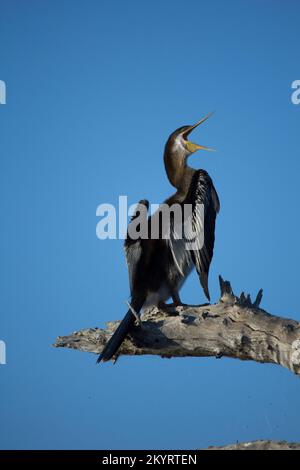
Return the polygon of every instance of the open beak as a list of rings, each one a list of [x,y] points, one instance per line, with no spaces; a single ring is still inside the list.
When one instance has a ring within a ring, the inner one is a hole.
[[[193,153],[200,149],[210,151],[214,151],[214,149],[204,146],[193,143],[188,140],[187,139],[188,135],[197,127],[204,122],[210,117],[211,117],[213,113],[209,113],[209,114],[195,124],[191,126],[186,130],[184,132],[182,135],[186,142],[186,146],[188,150],[192,153]]]

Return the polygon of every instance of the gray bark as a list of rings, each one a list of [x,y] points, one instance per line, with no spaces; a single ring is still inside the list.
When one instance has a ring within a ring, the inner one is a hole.
[[[296,443],[284,441],[260,440],[256,440],[258,441],[253,441],[233,444],[224,446],[210,446],[207,450],[300,450],[300,443]]]
[[[204,357],[213,356],[219,358],[224,356],[244,360],[252,360],[262,363],[271,363],[280,365],[300,376],[300,324],[296,321],[272,315],[260,308],[260,304],[262,297],[261,289],[253,303],[243,292],[239,297],[234,295],[229,282],[224,280],[220,277],[221,298],[216,304],[209,305],[169,308],[165,311],[154,308],[144,313],[142,317],[142,324],[134,327],[120,348],[119,355],[141,355],[150,354],[168,358],[189,356],[198,357]],[[78,331],[68,336],[58,337],[54,345],[56,347],[65,347],[99,354],[120,322],[109,322],[106,329],[91,328]]]

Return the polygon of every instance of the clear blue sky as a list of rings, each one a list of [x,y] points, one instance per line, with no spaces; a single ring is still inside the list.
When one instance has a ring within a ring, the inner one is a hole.
[[[51,348],[56,337],[84,327],[104,326],[106,321],[121,318],[127,309],[124,302],[128,295],[128,280],[121,241],[101,241],[96,238],[96,207],[103,202],[116,203],[119,195],[127,195],[131,204],[144,197],[157,204],[171,194],[172,190],[165,175],[162,158],[163,146],[169,134],[180,125],[191,124],[214,109],[217,114],[193,134],[196,142],[217,148],[216,154],[197,152],[190,163],[210,172],[223,204],[218,222],[216,248],[209,282],[213,301],[219,299],[218,273],[231,280],[235,291],[247,290],[255,295],[259,288],[264,287],[263,307],[269,311],[300,320],[299,299],[299,139],[300,107],[291,104],[291,83],[299,77],[299,1],[235,1],[131,1],[1,0],[0,29],[0,79],[7,83],[7,104],[0,106],[1,146],[0,170],[1,212],[1,303],[0,338],[7,343],[7,366],[0,366],[0,448],[196,448],[242,440],[262,438],[300,440],[300,381],[280,367],[222,359],[179,359],[165,360],[155,357],[121,358],[117,365],[96,366],[93,355]],[[204,302],[197,278],[193,274],[182,291],[182,300],[188,303]]]

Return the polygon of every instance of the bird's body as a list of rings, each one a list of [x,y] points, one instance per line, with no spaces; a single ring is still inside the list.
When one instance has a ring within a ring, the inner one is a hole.
[[[208,118],[205,118],[193,126],[185,126],[176,130],[170,136],[165,147],[164,159],[167,176],[171,184],[176,188],[176,192],[151,216],[146,218],[149,204],[146,200],[140,201],[136,211],[130,222],[125,243],[125,251],[128,268],[131,294],[130,308],[112,337],[108,342],[98,360],[105,361],[113,357],[142,309],[154,305],[163,307],[168,298],[172,298],[175,305],[181,304],[179,292],[183,284],[195,266],[206,297],[210,299],[208,288],[208,274],[214,246],[215,219],[219,209],[219,200],[211,178],[205,170],[195,170],[187,165],[187,159],[190,154],[203,147],[188,141],[187,137],[191,130]],[[140,228],[142,220],[146,220],[148,237],[138,236],[132,236],[132,228]],[[188,216],[185,215],[185,207],[189,208]],[[191,227],[193,231],[193,237],[189,236]],[[179,210],[177,220],[175,213]],[[153,231],[157,235],[153,238]]]

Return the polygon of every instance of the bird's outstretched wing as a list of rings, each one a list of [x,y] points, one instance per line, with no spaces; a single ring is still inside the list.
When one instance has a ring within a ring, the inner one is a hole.
[[[207,172],[203,170],[197,170],[194,175],[186,198],[183,203],[188,204],[191,209],[191,215],[189,219],[184,221],[184,231],[186,246],[185,248],[190,252],[191,259],[196,268],[202,286],[206,297],[210,300],[208,285],[208,276],[210,264],[213,256],[215,237],[215,224],[216,216],[220,209],[220,205],[218,196],[211,179]],[[193,236],[189,236],[189,229],[192,228]]]
[[[128,268],[130,288],[131,294],[133,289],[135,275],[138,263],[140,259],[142,253],[141,238],[133,238],[131,235],[131,228],[135,228],[138,232],[139,228],[138,225],[135,224],[142,211],[146,217],[149,207],[149,202],[146,200],[141,200],[138,204],[132,217],[128,227],[127,234],[124,244],[125,253],[127,266]]]
[[[135,237],[130,235],[137,234],[139,231],[139,217],[142,211],[146,218],[149,206],[148,201],[143,200],[139,202],[128,226],[127,235],[124,245],[129,274],[130,287],[131,293],[131,300],[129,304],[130,308],[105,346],[97,361],[98,363],[110,360],[113,356],[117,357],[117,353],[120,346],[135,322],[136,315],[139,315],[145,300],[146,296],[144,292],[137,292],[134,287],[137,268],[142,254],[142,249],[141,244],[142,240],[140,236]]]
[[[217,214],[220,208],[219,198],[210,177],[206,171],[202,170],[197,170],[194,175],[186,198],[181,202],[182,206],[183,218],[177,224],[172,221],[171,226],[170,249],[174,258],[174,262],[180,276],[185,277],[183,270],[184,265],[188,271],[193,265],[195,266],[206,297],[210,300],[208,285],[208,277],[209,267],[213,256],[215,237],[215,223]]]

